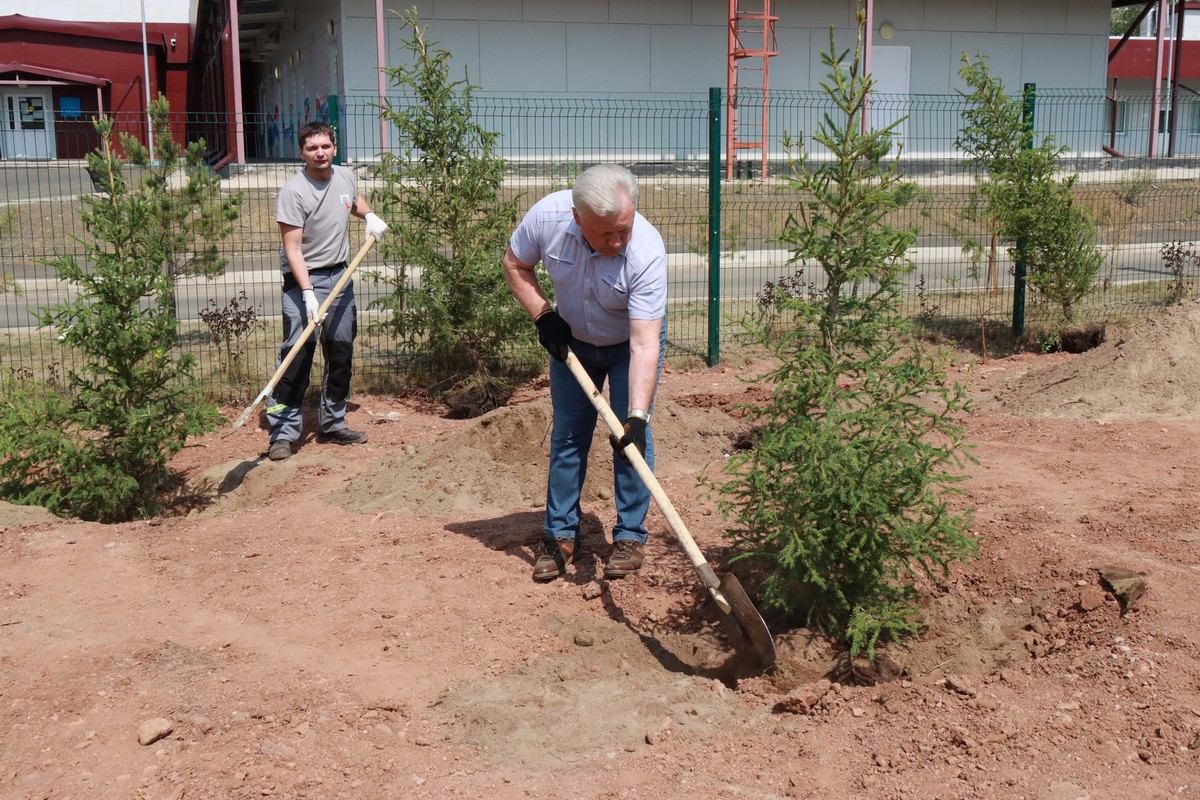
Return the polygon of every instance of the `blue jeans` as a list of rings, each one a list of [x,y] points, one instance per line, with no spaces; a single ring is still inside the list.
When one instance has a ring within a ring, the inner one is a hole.
[[[551,358],[549,372],[553,417],[544,527],[546,539],[577,539],[581,515],[580,497],[586,475],[588,455],[598,417],[597,411],[565,363]],[[628,343],[602,347],[576,341],[571,348],[597,387],[603,389],[606,377],[609,383],[610,404],[619,419],[626,419],[628,403],[630,351]],[[617,511],[617,520],[613,530],[613,541],[633,541],[644,544],[649,536],[644,524],[651,496],[632,465],[613,453],[614,473],[614,498]],[[653,436],[648,427],[645,460],[652,470],[654,464]],[[665,326],[664,322],[658,368],[660,375],[665,349]]]

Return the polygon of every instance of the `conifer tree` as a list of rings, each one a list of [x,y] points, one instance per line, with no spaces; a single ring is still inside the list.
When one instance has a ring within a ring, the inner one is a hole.
[[[76,353],[83,364],[68,374],[66,387],[8,385],[0,417],[0,495],[12,502],[43,505],[56,512],[109,523],[154,514],[158,508],[157,493],[171,476],[166,464],[190,435],[211,428],[219,418],[216,408],[203,400],[192,378],[194,356],[176,354],[175,279],[182,275],[217,275],[224,266],[215,242],[229,234],[241,197],[221,194],[219,182],[204,161],[203,140],[181,148],[171,135],[168,102],[160,96],[149,108],[155,143],[154,158],[134,136],[116,133],[113,119],[95,119],[102,146],[87,157],[90,170],[97,176],[99,194],[83,198],[82,221],[91,238],[82,242],[87,261],[64,255],[51,261],[61,279],[76,288],[73,298],[39,313],[40,324],[57,329],[59,342]]]
[[[383,153],[376,174],[383,186],[372,193],[372,204],[395,225],[381,247],[385,256],[397,263],[398,273],[388,277],[394,291],[373,306],[391,312],[387,326],[399,340],[427,356],[427,375],[439,377],[433,391],[467,415],[481,414],[504,403],[511,393],[511,385],[503,376],[507,356],[533,345],[534,328],[508,288],[499,264],[517,217],[516,201],[501,197],[506,162],[496,154],[497,133],[487,130],[473,119],[473,86],[465,79],[450,78],[450,54],[428,39],[414,8],[404,15],[410,64],[385,69],[394,84],[404,91],[403,105],[388,104],[380,114],[398,130],[401,139],[399,152]]]
[[[872,83],[861,71],[861,26],[856,51],[837,51],[831,29],[829,50],[821,55],[829,76],[821,85],[832,105],[812,139],[828,152],[828,159],[810,160],[802,140],[786,137],[795,210],[788,215],[779,239],[790,246],[797,275],[770,286],[762,297],[773,319],[795,320],[784,332],[762,320],[750,331],[780,362],[764,379],[774,385],[772,401],[751,411],[757,436],[750,449],[734,454],[725,465],[723,481],[710,483],[732,527],[727,531],[740,561],[757,570],[763,608],[822,631],[847,644],[850,654],[874,654],[877,642],[914,632],[920,624],[916,577],[936,574],[976,551],[965,514],[955,513],[949,501],[968,450],[962,416],[968,407],[963,388],[947,381],[947,355],[929,351],[905,336],[909,326],[900,314],[899,294],[913,266],[906,255],[917,234],[888,226],[884,216],[913,199],[913,187],[899,177],[899,150],[891,156],[897,123],[864,133],[861,120]],[[823,271],[823,290],[801,278],[810,265]]]

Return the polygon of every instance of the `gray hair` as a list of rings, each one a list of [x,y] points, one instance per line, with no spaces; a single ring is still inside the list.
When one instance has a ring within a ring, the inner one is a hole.
[[[616,164],[599,164],[586,169],[574,182],[572,192],[573,205],[577,208],[584,208],[599,216],[606,217],[621,212],[624,198],[628,197],[636,210],[638,199],[638,188],[635,178],[627,168]]]

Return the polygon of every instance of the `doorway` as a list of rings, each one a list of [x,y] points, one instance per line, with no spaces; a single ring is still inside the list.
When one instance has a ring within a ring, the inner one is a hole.
[[[56,158],[56,152],[53,123],[52,95],[49,89],[27,88],[0,91],[0,160],[47,160]]]

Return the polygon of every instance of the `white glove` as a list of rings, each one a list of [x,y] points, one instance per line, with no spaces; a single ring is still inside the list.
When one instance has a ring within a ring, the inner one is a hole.
[[[302,291],[302,296],[306,310],[308,322],[316,322],[319,311],[319,304],[313,289],[307,289]]]
[[[373,212],[369,212],[364,216],[365,228],[365,233],[367,237],[373,236],[377,241],[381,240],[390,227],[379,217]]]

